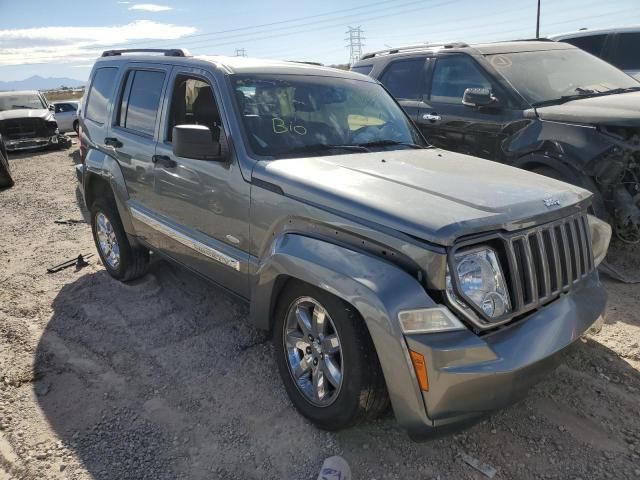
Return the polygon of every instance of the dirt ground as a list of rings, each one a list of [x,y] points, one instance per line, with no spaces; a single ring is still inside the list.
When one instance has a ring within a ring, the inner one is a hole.
[[[247,307],[229,294],[164,261],[153,261],[150,275],[128,286],[112,280],[93,256],[88,267],[47,274],[45,268],[80,254],[95,252],[88,224],[58,224],[53,221],[87,218],[79,206],[73,169],[78,154],[73,150],[13,155],[10,161],[17,185],[0,193],[0,479],[315,479],[324,458],[338,453],[350,463],[354,479],[481,479],[485,477],[461,460],[465,453],[497,468],[496,479],[640,479],[640,286],[605,281],[610,295],[607,321],[601,333],[581,340],[565,357],[565,363],[532,391],[524,401],[459,434],[420,444],[411,442],[397,426],[391,413],[378,421],[335,434],[317,430],[296,413],[285,394],[272,359],[272,349],[264,335],[249,324]]]

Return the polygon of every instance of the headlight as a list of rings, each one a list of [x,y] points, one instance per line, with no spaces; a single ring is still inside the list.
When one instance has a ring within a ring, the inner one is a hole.
[[[423,309],[402,311],[398,313],[398,317],[402,330],[405,334],[420,333],[430,333],[465,329],[464,325],[445,307],[435,307]]]
[[[497,318],[511,311],[510,299],[501,268],[494,250],[488,247],[482,247],[465,252],[457,253],[454,258],[455,273],[459,288],[466,300],[470,301],[482,310],[487,317]],[[464,308],[465,306],[455,293],[451,276],[451,272],[448,271],[446,281],[447,294],[450,300],[455,302]]]
[[[603,261],[606,256],[612,233],[611,225],[591,215],[587,215],[590,229],[592,244],[592,248],[594,259],[594,263],[596,267]]]

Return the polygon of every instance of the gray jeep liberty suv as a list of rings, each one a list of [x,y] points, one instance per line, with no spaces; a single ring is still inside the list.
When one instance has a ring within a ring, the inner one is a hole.
[[[591,193],[578,187],[497,163],[429,147],[402,109],[377,81],[355,73],[296,63],[220,57],[193,57],[182,50],[165,50],[162,55],[109,50],[94,64],[80,119],[83,163],[77,167],[98,251],[106,270],[115,278],[127,282],[144,274],[150,251],[180,263],[249,301],[252,322],[273,333],[275,357],[286,390],[296,409],[322,429],[340,429],[381,413],[391,401],[398,422],[416,439],[472,421],[517,399],[555,364],[559,353],[602,318],[607,297],[595,268],[605,254],[610,236],[608,225],[587,214]]]

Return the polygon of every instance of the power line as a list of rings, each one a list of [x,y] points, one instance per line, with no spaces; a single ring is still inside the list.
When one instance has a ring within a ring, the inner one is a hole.
[[[362,35],[363,32],[360,26],[354,28],[349,26],[347,33],[348,37],[345,39],[348,43],[347,48],[349,49],[350,57],[349,64],[352,65],[358,61],[362,55],[362,50],[364,37]]]

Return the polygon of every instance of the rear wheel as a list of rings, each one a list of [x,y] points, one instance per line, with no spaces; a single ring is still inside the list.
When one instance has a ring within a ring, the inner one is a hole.
[[[363,320],[353,307],[327,292],[300,282],[290,282],[285,287],[277,305],[273,339],[277,364],[288,396],[299,412],[319,427],[328,430],[336,430],[348,427],[367,419],[375,418],[388,407],[388,397],[382,372],[373,344]]]
[[[149,260],[149,251],[141,246],[131,245],[123,228],[116,206],[112,200],[103,198],[95,201],[91,208],[91,223],[93,236],[100,258],[108,273],[113,277],[121,281],[129,281],[141,277],[146,273]]]
[[[79,132],[79,121],[77,120],[76,119],[73,123],[73,129],[77,135]]]
[[[0,149],[0,188],[4,188],[13,187],[14,183],[11,173],[9,164],[7,156],[4,153],[2,149]]]

